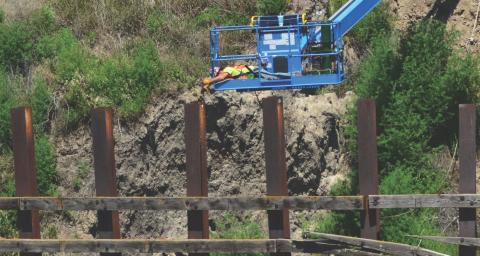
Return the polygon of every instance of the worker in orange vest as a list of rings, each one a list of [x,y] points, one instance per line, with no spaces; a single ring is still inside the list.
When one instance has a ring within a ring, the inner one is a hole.
[[[228,79],[250,79],[255,77],[255,70],[257,69],[256,66],[238,65],[232,67],[228,66],[220,70],[214,78],[206,78],[203,80],[202,87],[202,91],[207,91],[211,85]]]

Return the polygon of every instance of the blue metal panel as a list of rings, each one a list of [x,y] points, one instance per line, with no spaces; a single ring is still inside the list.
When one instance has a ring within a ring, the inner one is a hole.
[[[262,80],[257,78],[253,79],[241,80],[228,80],[218,84],[214,85],[214,91],[226,91],[230,90],[245,91],[272,90],[304,89],[313,88],[319,88],[328,85],[334,85],[342,83],[344,80],[344,74],[325,74],[323,75],[313,75],[296,77],[292,77],[292,79],[276,80]]]
[[[339,24],[338,32],[338,36],[342,37],[359,22],[370,12],[382,1],[380,0],[351,0],[340,9],[331,17],[329,19],[330,22]]]

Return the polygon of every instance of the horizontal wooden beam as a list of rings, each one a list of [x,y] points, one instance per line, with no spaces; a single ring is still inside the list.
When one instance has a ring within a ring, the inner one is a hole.
[[[201,197],[87,197],[83,198],[69,197],[62,198],[48,197],[0,197],[0,210],[29,210],[36,209],[48,211],[71,210],[276,210],[284,207],[294,210],[364,210],[364,201],[362,196],[342,196],[338,197],[328,196],[276,196],[252,197],[219,197],[215,198]],[[368,200],[368,207],[372,209],[405,208],[480,208],[480,194],[437,194],[433,195],[369,195]]]
[[[369,249],[393,255],[406,256],[418,255],[419,256],[448,256],[444,254],[425,249],[415,246],[408,245],[390,242],[367,239],[344,236],[327,234],[312,232],[310,232],[306,235],[311,238],[320,238],[346,244],[347,245],[354,246],[365,249]]]
[[[436,194],[432,195],[373,195],[369,196],[369,207],[378,209],[397,208],[480,208],[480,194]]]
[[[174,198],[158,197],[98,197],[82,198],[26,197],[0,197],[0,210],[16,209],[23,210],[27,210],[36,209],[49,211],[70,210],[277,210],[286,207],[293,210],[316,210],[320,209],[339,210],[348,210],[363,209],[363,201],[361,196],[350,196],[338,197],[322,196],[300,197],[266,196],[268,197],[219,197],[215,198],[197,197],[178,197]]]
[[[134,253],[173,253],[177,252],[186,253],[202,253],[213,252],[236,253],[260,253],[293,252],[316,253],[330,251],[341,248],[337,245],[327,244],[317,241],[302,240],[272,239],[244,240],[205,240],[199,239],[177,240],[142,240],[138,239],[132,240],[123,239],[75,240],[48,240],[26,239],[13,239],[9,240],[0,240],[0,253],[7,252],[35,252],[56,253],[60,252],[69,253],[79,253],[94,252],[107,253],[111,252]]]
[[[480,238],[462,237],[450,237],[430,236],[411,236],[409,237],[427,240],[429,240],[441,242],[449,244],[460,245],[471,246],[480,247]]]

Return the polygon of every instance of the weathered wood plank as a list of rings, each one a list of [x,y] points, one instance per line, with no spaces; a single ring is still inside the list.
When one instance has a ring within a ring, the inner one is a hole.
[[[480,194],[439,194],[437,195],[373,195],[369,196],[369,207],[378,209],[397,208],[461,208],[480,208]]]
[[[173,198],[151,197],[101,197],[79,198],[27,197],[22,197],[0,198],[0,210],[15,209],[25,210],[36,209],[49,211],[68,210],[275,210],[287,207],[293,210],[312,209],[325,209],[346,210],[363,209],[362,196],[328,197],[322,196],[300,197],[266,196],[268,197],[240,197],[236,198],[228,197],[211,198],[199,197],[181,197]]]
[[[351,249],[338,249],[340,250],[335,250],[327,252],[326,254],[329,255],[348,256],[381,256],[385,254],[383,254],[375,253],[357,250]]]
[[[462,237],[450,237],[430,236],[411,236],[409,237],[415,238],[429,240],[441,242],[450,244],[459,245],[471,246],[480,247],[480,238]]]
[[[0,253],[5,252],[43,252],[50,253],[63,252],[68,253],[99,252],[103,253],[107,252],[142,253],[170,253],[174,252],[193,253],[221,252],[230,253],[259,253],[312,252],[316,253],[329,251],[341,248],[337,245],[319,243],[315,241],[310,241],[282,239],[234,240],[215,240],[199,239],[177,240],[142,240],[138,239],[130,240],[125,239],[73,240],[57,240],[9,239],[0,239]]]
[[[308,209],[315,210],[325,209],[330,210],[363,210],[362,196],[343,196],[339,197],[323,196],[299,197],[267,196],[265,197],[220,197],[216,198],[194,197],[176,197],[172,198],[158,197],[96,197],[80,198],[68,197],[64,198],[44,197],[0,197],[0,210],[8,210],[12,209],[25,210],[37,209],[49,211],[68,210],[276,210],[285,207],[294,210],[304,210]],[[439,195],[369,195],[369,207],[375,209],[402,208],[480,208],[480,194],[443,194]]]
[[[405,256],[410,256],[414,255],[423,256],[447,256],[444,254],[425,249],[419,247],[396,243],[390,242],[367,239],[335,235],[319,233],[311,232],[307,234],[307,235],[313,238],[321,238],[330,240],[361,248],[367,249],[371,249],[377,251],[394,255]]]

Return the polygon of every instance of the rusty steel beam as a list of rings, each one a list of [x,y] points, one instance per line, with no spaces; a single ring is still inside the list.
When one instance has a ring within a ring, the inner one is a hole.
[[[34,142],[32,118],[32,109],[28,107],[20,107],[11,110],[12,129],[12,137],[14,157],[15,180],[16,190],[16,196],[20,197],[31,196],[38,196],[35,158],[34,153]],[[40,228],[38,210],[24,210],[18,211],[17,218],[17,228],[19,232],[19,237],[29,239],[40,239]],[[21,253],[22,256],[39,256],[42,254],[36,253]]]
[[[184,109],[185,113],[185,134],[186,160],[187,190],[187,196],[195,196],[208,197],[208,182],[207,159],[206,123],[206,114],[205,105],[200,102],[192,102],[185,105]],[[208,210],[191,210],[187,212],[187,217],[188,239],[208,239],[209,237]],[[190,255],[208,255],[208,253],[198,253]]]
[[[379,191],[378,187],[379,183],[378,165],[377,158],[377,142],[376,119],[376,106],[374,100],[362,99],[358,103],[358,151],[359,173],[359,186],[360,194],[364,196],[374,195],[378,195]],[[368,209],[361,212],[361,237],[368,239],[379,239],[380,227],[379,209]]]
[[[462,104],[459,108],[459,165],[460,169],[459,178],[459,193],[463,193],[476,194],[476,107],[472,104]],[[459,208],[459,237],[476,237],[476,208]],[[459,245],[459,256],[476,256],[476,247],[473,246]]]
[[[263,99],[262,105],[263,111],[264,139],[265,149],[267,192],[267,196],[288,196],[288,183],[286,157],[286,146],[284,129],[283,110],[283,98],[274,96]],[[273,239],[279,238],[290,239],[290,234],[289,211],[286,207],[280,210],[268,210],[269,237]],[[288,253],[283,253],[280,255],[291,255]]]
[[[113,110],[109,108],[96,108],[91,112],[92,121],[91,126],[93,142],[94,165],[95,173],[95,187],[97,196],[105,196],[114,197],[118,196],[117,188],[114,149],[113,126]],[[120,239],[120,234],[119,215],[118,211],[101,210],[97,212],[98,226],[97,235],[99,239]],[[121,255],[121,253],[103,253],[100,255],[113,255],[111,256]]]

